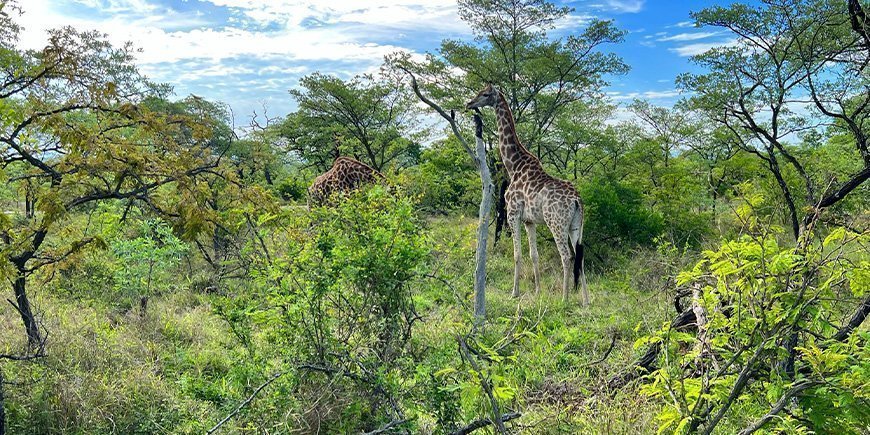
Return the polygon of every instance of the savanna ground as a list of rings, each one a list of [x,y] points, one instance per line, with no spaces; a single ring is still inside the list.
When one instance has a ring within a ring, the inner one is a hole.
[[[185,258],[162,280],[143,315],[137,305],[118,307],[117,300],[100,298],[99,294],[116,294],[109,289],[92,288],[105,283],[100,274],[110,273],[112,258],[94,253],[87,274],[56,279],[33,299],[50,334],[44,359],[8,367],[5,376],[17,382],[6,390],[11,433],[201,433],[215,424],[251,393],[270,374],[248,364],[248,351],[218,309],[230,298],[248,291],[242,282],[221,291],[227,294],[210,294],[188,262],[196,259]],[[521,298],[511,298],[513,255],[509,239],[502,239],[489,255],[488,314],[492,319],[480,340],[495,348],[510,340],[509,364],[497,369],[500,387],[524,416],[512,425],[530,433],[655,433],[655,408],[633,388],[607,392],[606,379],[629,366],[637,354],[633,342],[657,329],[673,315],[673,292],[667,285],[667,278],[680,264],[681,258],[651,251],[635,253],[620,269],[589,273],[592,305],[583,308],[576,293],[567,305],[561,302],[561,267],[552,242],[541,237],[542,293],[533,294],[530,261],[524,262]],[[414,304],[421,319],[414,327],[412,347],[425,354],[417,363],[420,373],[452,368],[458,359],[456,335],[468,333],[476,219],[460,216],[426,219],[437,268],[433,278],[418,275],[412,284]],[[282,406],[295,387],[278,379],[227,427],[225,433],[317,433],[318,414],[342,415],[341,397],[329,397],[330,392],[310,392],[311,404],[302,399],[299,408]],[[487,407],[475,385],[468,383],[459,392],[464,407],[459,412],[463,422],[478,419]],[[8,304],[0,311],[4,331],[20,329],[18,313]],[[24,346],[21,334],[3,334],[1,347],[13,349]],[[432,418],[423,411],[417,431],[428,434],[434,430]],[[283,414],[280,425],[270,419]]]
[[[50,31],[43,50],[20,48],[16,1],[0,0],[0,278],[9,287],[0,314],[0,434],[305,433],[600,433],[633,434],[870,433],[870,224],[870,30],[866,2],[855,0],[774,0],[713,6],[690,13],[697,27],[732,37],[733,43],[692,56],[696,70],[676,78],[683,97],[671,108],[636,100],[626,107],[632,118],[620,121],[605,89],[631,67],[606,47],[622,43],[626,33],[609,20],[586,20],[569,34],[552,32],[554,23],[570,19],[571,9],[543,0],[459,0],[458,13],[475,38],[447,40],[425,58],[398,52],[386,57],[379,73],[344,79],[320,71],[306,75],[290,93],[298,109],[280,118],[255,117],[242,129],[227,106],[195,96],[177,99],[170,85],[153,83],[138,70],[132,45],[113,46],[104,34],[67,27]],[[592,304],[584,308],[577,294],[561,302],[561,270],[548,229],[538,225],[543,291],[534,295],[524,234],[521,298],[510,298],[514,256],[509,234],[492,246],[505,207],[499,200],[507,185],[492,110],[484,111],[480,158],[471,150],[471,115],[458,110],[488,83],[503,91],[515,119],[515,132],[550,174],[573,183],[585,203],[584,243]],[[340,155],[353,156],[386,175],[386,185],[369,186],[322,207],[306,207],[306,187]],[[481,167],[492,169],[494,191],[483,318],[473,318],[472,301]]]

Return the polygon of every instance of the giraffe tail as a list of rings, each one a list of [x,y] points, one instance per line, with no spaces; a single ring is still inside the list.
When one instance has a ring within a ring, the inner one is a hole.
[[[575,292],[578,288],[580,275],[586,272],[582,269],[584,269],[584,263],[583,259],[584,253],[584,247],[582,243],[578,241],[575,245],[575,251],[573,268],[574,286]]]

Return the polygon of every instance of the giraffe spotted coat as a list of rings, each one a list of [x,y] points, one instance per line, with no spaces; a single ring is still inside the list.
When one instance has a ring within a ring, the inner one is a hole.
[[[488,84],[478,95],[467,104],[468,109],[490,106],[495,109],[499,131],[499,152],[510,181],[505,197],[507,208],[507,220],[513,234],[514,254],[514,275],[513,296],[519,296],[519,278],[522,254],[520,224],[525,227],[529,241],[530,256],[532,260],[536,292],[540,290],[539,258],[536,243],[535,224],[545,224],[552,232],[563,268],[563,299],[567,301],[570,276],[573,267],[575,288],[579,284],[582,288],[584,306],[590,302],[583,267],[582,234],[584,218],[582,201],[572,183],[551,176],[544,170],[540,160],[524,147],[517,136],[513,115],[503,94]]]
[[[309,206],[316,206],[325,204],[334,194],[345,194],[369,184],[374,184],[384,179],[381,173],[369,166],[352,158],[343,156],[337,158],[329,170],[315,178],[308,190],[308,200]]]

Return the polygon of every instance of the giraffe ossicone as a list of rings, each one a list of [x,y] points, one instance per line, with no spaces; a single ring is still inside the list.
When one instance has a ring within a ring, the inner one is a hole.
[[[383,175],[373,168],[359,161],[349,157],[341,156],[336,159],[329,170],[315,178],[308,190],[308,207],[326,204],[333,195],[346,194],[358,189],[365,185],[374,184],[385,179]]]
[[[466,104],[466,109],[474,109],[488,106],[494,108],[498,125],[499,153],[508,174],[509,184],[505,194],[508,223],[512,231],[514,250],[514,266],[513,297],[519,297],[519,280],[522,252],[520,225],[523,224],[527,233],[534,274],[535,290],[540,291],[539,257],[537,251],[535,225],[545,223],[552,233],[560,256],[563,269],[563,300],[568,301],[570,276],[573,270],[574,288],[581,286],[584,306],[590,304],[583,263],[583,248],[582,241],[584,218],[583,204],[575,188],[570,182],[556,178],[546,173],[539,159],[524,147],[517,136],[515,122],[510,107],[503,94],[492,85],[488,85]]]

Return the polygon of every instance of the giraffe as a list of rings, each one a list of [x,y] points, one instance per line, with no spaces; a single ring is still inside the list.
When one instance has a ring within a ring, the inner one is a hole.
[[[369,166],[352,158],[341,156],[336,159],[330,169],[316,178],[308,190],[308,200],[309,208],[313,205],[324,205],[332,195],[338,193],[348,193],[367,184],[373,184],[385,179],[381,173]]]
[[[584,305],[590,304],[583,264],[583,253],[582,236],[584,220],[583,205],[578,193],[571,183],[551,176],[545,172],[539,159],[524,147],[517,136],[513,115],[503,94],[491,85],[487,85],[477,96],[467,103],[466,108],[471,110],[491,105],[495,110],[499,131],[499,153],[507,172],[510,184],[505,194],[507,205],[507,221],[512,231],[514,250],[514,264],[513,297],[519,297],[519,278],[522,255],[520,224],[524,225],[529,240],[529,254],[533,264],[535,291],[540,292],[539,258],[536,243],[536,224],[546,224],[552,233],[560,256],[563,270],[563,300],[568,301],[569,276],[573,268],[574,288],[581,285]]]

